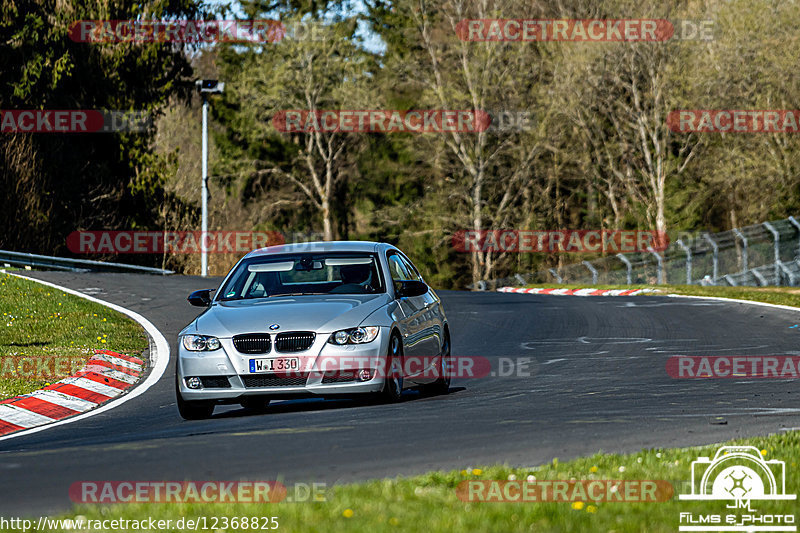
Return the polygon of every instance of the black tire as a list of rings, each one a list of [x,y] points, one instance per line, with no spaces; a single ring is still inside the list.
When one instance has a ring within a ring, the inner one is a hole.
[[[176,373],[175,383],[176,387],[176,401],[179,412],[182,418],[186,420],[199,420],[211,417],[215,406],[213,402],[207,401],[190,401],[184,400],[180,393],[178,385],[178,378]]]
[[[403,382],[403,367],[402,369],[403,353],[402,342],[398,334],[393,334],[390,340],[389,348],[387,356],[386,371],[383,388],[379,395],[380,400],[385,403],[396,403],[401,401]]]
[[[421,387],[425,393],[436,395],[448,394],[451,382],[451,377],[452,371],[451,366],[451,359],[450,336],[446,331],[441,354],[440,366],[438,367],[439,377],[432,383]]]
[[[240,404],[243,408],[257,412],[265,412],[267,409],[271,401],[269,398],[265,398],[260,396],[248,396],[240,399]]]

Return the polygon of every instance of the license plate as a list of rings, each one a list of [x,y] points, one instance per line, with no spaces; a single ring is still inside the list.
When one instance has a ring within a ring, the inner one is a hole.
[[[299,371],[299,358],[260,358],[258,359],[249,359],[249,369],[251,373],[286,371]]]

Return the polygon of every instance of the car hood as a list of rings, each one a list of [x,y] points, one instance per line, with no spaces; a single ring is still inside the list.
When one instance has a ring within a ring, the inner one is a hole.
[[[318,333],[330,333],[337,330],[359,326],[364,319],[381,307],[388,304],[391,300],[388,294],[376,295],[317,295],[276,297],[224,302],[217,302],[185,329],[183,333],[197,333],[222,337],[229,337],[242,333],[269,332],[270,324],[276,324],[280,326],[276,333],[291,331],[314,331]]]

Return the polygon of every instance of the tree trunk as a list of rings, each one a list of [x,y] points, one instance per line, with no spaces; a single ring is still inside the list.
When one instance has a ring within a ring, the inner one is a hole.
[[[323,219],[323,237],[325,241],[330,241],[334,240],[332,227],[332,223],[331,212],[329,203],[328,199],[323,199],[322,204],[321,211]]]
[[[477,181],[473,186],[472,197],[472,230],[479,232],[482,230],[481,203],[481,182]],[[472,282],[475,286],[482,278],[481,266],[482,262],[482,251],[473,251],[471,255],[472,263]]]

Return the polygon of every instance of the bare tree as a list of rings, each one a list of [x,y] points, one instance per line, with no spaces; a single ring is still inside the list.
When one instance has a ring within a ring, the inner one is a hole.
[[[409,75],[424,89],[422,94],[425,102],[443,109],[465,109],[532,113],[539,127],[546,117],[535,108],[537,84],[541,70],[536,67],[544,61],[534,44],[472,42],[457,38],[461,20],[492,18],[492,14],[505,11],[522,14],[531,10],[524,3],[500,0],[478,2],[461,0],[441,4],[418,0],[410,10],[423,51],[420,61]],[[456,131],[445,133],[438,141],[444,144],[449,154],[450,193],[457,209],[456,219],[467,228],[479,232],[507,227],[529,218],[531,191],[543,185],[534,170],[537,159],[547,150],[533,128],[528,131],[479,131],[475,133]],[[471,253],[472,282],[490,278],[507,253],[489,249],[473,249]]]
[[[322,222],[324,239],[334,240],[334,226],[333,199],[337,184],[346,179],[352,169],[348,165],[347,152],[356,150],[359,142],[358,134],[335,131],[326,131],[320,127],[305,127],[299,132],[277,133],[270,121],[276,114],[286,110],[303,110],[303,117],[314,116],[321,110],[357,109],[365,99],[365,81],[370,65],[369,55],[350,39],[352,28],[345,23],[316,26],[313,38],[288,38],[263,53],[253,54],[241,71],[241,75],[232,85],[242,106],[256,118],[256,126],[265,137],[282,136],[290,153],[288,161],[261,160],[244,162],[239,172],[276,176],[296,187],[319,214]]]
[[[614,214],[615,224],[619,224],[624,206],[635,209],[637,205],[643,208],[645,220],[658,231],[666,231],[667,180],[682,175],[696,155],[701,141],[697,135],[676,135],[667,126],[667,114],[677,108],[677,100],[670,95],[678,76],[683,75],[676,66],[682,60],[679,45],[638,43],[620,43],[586,56],[579,62],[574,54],[564,62],[569,72],[562,80],[570,103],[564,107],[588,149],[583,155],[590,159],[592,171],[604,187],[604,194]]]

